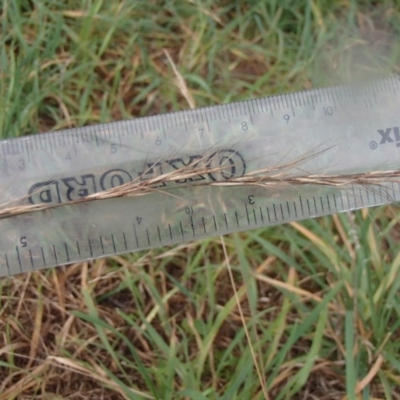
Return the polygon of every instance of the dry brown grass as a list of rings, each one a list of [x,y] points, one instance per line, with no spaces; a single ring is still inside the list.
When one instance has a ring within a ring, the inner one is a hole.
[[[129,340],[144,364],[149,367],[159,362],[160,348],[142,331],[126,323],[117,310],[136,317],[139,323],[147,321],[171,347],[186,339],[188,354],[179,356],[195,360],[203,356],[205,342],[202,333],[197,332],[196,321],[209,321],[213,306],[207,296],[194,305],[191,297],[172,283],[171,278],[179,280],[188,293],[196,289],[196,281],[185,279],[185,259],[200,251],[201,243],[195,243],[165,251],[156,256],[151,253],[144,254],[135,262],[118,257],[59,268],[46,273],[39,272],[8,279],[3,285],[2,309],[0,315],[0,359],[13,365],[13,373],[7,368],[0,368],[0,399],[65,398],[116,399],[129,398],[108,374],[112,373],[128,385],[134,384],[136,390],[146,398],[147,387],[126,344],[115,333],[106,330],[107,339],[120,359],[115,360],[101,345],[101,335],[92,323],[76,316],[76,312],[91,315],[95,306],[96,319],[106,322]],[[270,256],[260,265],[253,263],[255,280],[260,298],[257,307],[258,341],[265,343],[262,326],[274,325],[288,305],[288,299],[281,290],[296,296],[298,302],[311,305],[324,301],[321,289],[312,283],[309,276],[300,274],[293,268],[289,269],[286,282],[282,282],[277,272],[282,267],[276,257]],[[219,268],[217,279],[212,284],[215,288],[215,303],[222,308],[232,302],[231,310],[215,332],[209,349],[208,372],[202,374],[202,386],[224,387],[229,381],[229,372],[232,367],[226,367],[226,379],[216,373],[216,355],[227,350],[232,344],[245,319],[247,325],[254,317],[247,296],[247,289],[238,272],[234,272],[235,290],[231,285],[227,268]],[[344,365],[343,337],[337,327],[329,323],[325,335],[338,345],[332,360],[316,358],[306,385],[293,399],[344,399],[346,394],[344,377],[340,372]],[[309,353],[311,336],[307,335],[299,339],[288,355],[288,361],[279,366],[279,373],[268,387],[269,398],[275,398],[303,364],[294,360]],[[127,288],[121,289],[126,281],[126,274],[137,276],[137,286],[142,298],[139,303]],[[369,384],[383,364],[382,356],[377,357],[361,385]],[[223,264],[223,253],[217,242],[205,255]],[[341,303],[332,303],[332,316],[337,315],[338,321],[345,311]],[[369,387],[375,398],[384,398],[384,393],[378,383]],[[152,287],[148,285],[149,280],[155,283],[155,287],[163,301],[163,310],[154,298]],[[289,324],[301,316],[293,309],[286,317]],[[275,339],[283,345],[288,335],[282,330]],[[233,347],[233,356],[240,359],[242,352],[240,344]],[[185,384],[177,377],[174,384],[176,392]],[[235,291],[241,306],[241,313],[235,305]],[[266,344],[256,350],[268,352]],[[133,364],[120,363],[123,357]],[[140,309],[143,313],[142,318],[136,313]],[[187,325],[184,339],[182,328]],[[164,324],[169,320],[169,330]],[[235,257],[229,261],[236,264]]]
[[[311,185],[317,187],[328,187],[342,189],[347,189],[353,186],[359,186],[373,191],[380,187],[384,188],[387,183],[400,183],[400,170],[382,170],[343,174],[302,174],[297,171],[297,166],[308,160],[319,156],[329,150],[329,148],[321,151],[311,151],[307,154],[291,162],[245,173],[241,176],[223,179],[219,181],[208,179],[204,182],[196,182],[196,177],[212,174],[216,175],[231,167],[229,160],[225,161],[226,166],[211,167],[212,159],[206,157],[197,160],[179,169],[144,180],[139,177],[131,182],[91,194],[80,199],[69,202],[70,205],[125,197],[135,197],[157,192],[161,194],[171,192],[162,188],[168,186],[169,188],[178,182],[187,181],[195,183],[186,184],[186,188],[200,186],[227,187],[242,187],[249,186],[275,190],[302,185]],[[26,202],[24,197],[7,203],[0,204],[0,219],[14,217],[20,215],[63,206],[66,203],[54,204],[21,204],[11,205],[9,204]],[[180,184],[180,188],[185,187]]]

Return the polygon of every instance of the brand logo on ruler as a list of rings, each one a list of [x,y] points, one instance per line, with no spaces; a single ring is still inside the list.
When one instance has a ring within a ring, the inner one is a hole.
[[[380,144],[390,143],[394,143],[396,142],[397,147],[400,147],[400,132],[399,127],[392,127],[394,128],[380,129],[378,131],[379,135],[380,133],[381,139]]]
[[[33,184],[28,191],[28,199],[31,204],[38,204],[42,203],[51,204],[60,204],[81,199],[91,194],[119,186],[133,181],[133,174],[123,169],[109,169],[98,176],[90,173],[58,179],[40,182]],[[246,170],[246,164],[244,158],[237,150],[229,149],[224,149],[216,152],[205,158],[200,155],[189,155],[183,158],[181,157],[153,163],[146,163],[143,171],[137,173],[139,180],[144,181],[190,166],[194,168],[205,167],[209,172],[195,175],[189,178],[174,181],[174,184],[181,184],[205,180],[208,178],[213,181],[217,181],[226,180],[235,177],[243,176]],[[166,187],[172,183],[159,183],[156,187]],[[217,172],[219,166],[223,166],[222,170]]]

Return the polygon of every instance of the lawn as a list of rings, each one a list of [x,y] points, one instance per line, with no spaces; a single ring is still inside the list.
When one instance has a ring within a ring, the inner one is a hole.
[[[256,230],[36,272],[0,280],[0,399],[246,399],[400,399],[400,217],[397,205],[393,205]],[[3,138],[123,119],[313,88],[363,78],[400,72],[400,5],[396,1],[344,0],[161,1],[151,0],[3,0],[0,5],[0,131]],[[190,93],[184,92],[176,77],[178,70]]]

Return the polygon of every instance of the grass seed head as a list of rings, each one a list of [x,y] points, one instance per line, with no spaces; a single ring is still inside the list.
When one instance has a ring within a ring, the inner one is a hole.
[[[185,185],[189,191],[191,187],[207,186],[218,187],[239,187],[250,186],[278,190],[285,187],[292,186],[307,185],[323,187],[344,188],[353,185],[357,185],[369,188],[378,187],[390,182],[400,182],[400,170],[388,170],[343,174],[318,174],[306,173],[298,167],[303,163],[327,151],[327,149],[321,151],[309,152],[302,157],[293,161],[244,173],[242,176],[224,177],[220,174],[221,180],[215,180],[207,179],[201,182],[195,181]],[[220,165],[212,166],[210,158],[203,157],[200,161],[196,160],[176,170],[143,180],[137,178],[127,183],[105,190],[97,192],[67,203],[56,204],[14,204],[6,203],[0,206],[0,219],[13,217],[28,213],[41,211],[62,206],[124,197],[137,197],[156,192],[167,194],[178,182],[190,180],[199,176],[215,176],[232,166],[226,161]],[[159,189],[160,185],[170,189]],[[20,203],[26,199],[17,199],[18,203]]]

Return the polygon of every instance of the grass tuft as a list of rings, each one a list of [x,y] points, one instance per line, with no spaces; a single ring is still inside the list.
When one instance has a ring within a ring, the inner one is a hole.
[[[304,399],[396,399],[400,397],[400,273],[400,221],[396,205],[226,236],[178,246],[87,262],[0,280],[0,399],[108,398],[113,399]],[[297,90],[390,73],[399,73],[399,8],[396,2],[314,0],[296,3],[290,0],[240,2],[218,1],[171,1],[161,5],[156,1],[47,0],[3,1],[0,7],[0,131],[3,138],[146,115]]]

